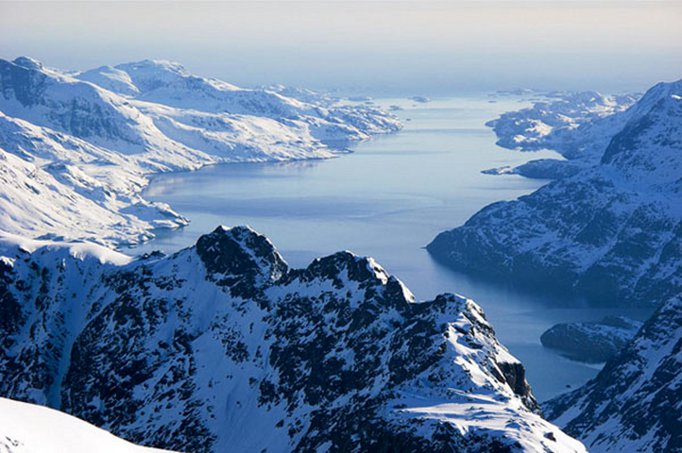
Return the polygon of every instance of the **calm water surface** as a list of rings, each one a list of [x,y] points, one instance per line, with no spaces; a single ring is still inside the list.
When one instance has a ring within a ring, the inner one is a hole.
[[[148,199],[167,202],[177,211],[191,219],[191,225],[179,231],[161,233],[158,238],[128,252],[139,253],[158,249],[168,252],[193,244],[199,236],[212,230],[218,225],[248,224],[271,239],[292,266],[306,266],[313,258],[346,249],[361,255],[373,256],[391,273],[396,275],[421,299],[430,299],[442,292],[455,292],[473,298],[482,306],[495,328],[499,338],[526,366],[529,380],[540,401],[580,385],[595,375],[599,368],[568,360],[541,346],[539,338],[543,331],[557,322],[598,319],[614,310],[588,308],[578,300],[544,296],[521,291],[507,285],[495,284],[451,271],[434,262],[423,247],[440,231],[458,226],[485,205],[498,200],[509,200],[531,192],[545,183],[516,176],[493,176],[480,174],[481,170],[498,166],[520,164],[532,158],[557,157],[550,151],[528,154],[506,150],[496,146],[494,134],[483,123],[503,112],[520,108],[525,101],[506,98],[494,102],[489,97],[438,100],[419,105],[407,100],[383,100],[382,104],[399,104],[405,109],[398,112],[406,127],[398,134],[381,137],[355,146],[354,153],[329,160],[266,164],[238,164],[209,167],[196,172],[164,175],[155,178],[145,194]],[[641,319],[645,313],[618,311]]]

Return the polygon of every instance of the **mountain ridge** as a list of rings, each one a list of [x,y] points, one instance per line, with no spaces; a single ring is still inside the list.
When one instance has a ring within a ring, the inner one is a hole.
[[[489,205],[470,218],[463,226],[441,233],[426,247],[434,257],[450,266],[499,278],[510,278],[522,284],[543,288],[543,282],[550,282],[554,289],[584,296],[596,303],[653,305],[678,293],[682,288],[682,210],[679,199],[682,170],[682,131],[678,125],[682,116],[682,103],[678,94],[682,82],[655,86],[629,109],[616,115],[626,115],[628,119],[612,139],[604,152],[604,159],[568,177],[551,182],[531,194],[509,202],[500,202]]]
[[[442,295],[431,301],[417,302],[403,284],[372,260],[343,251],[314,261],[304,269],[290,269],[269,240],[247,227],[219,228],[199,239],[196,246],[166,256],[154,253],[126,263],[115,263],[118,253],[106,259],[57,244],[7,238],[1,243],[0,290],[4,303],[0,384],[3,395],[55,406],[137,443],[190,451],[221,451],[345,449],[410,448],[443,451],[523,450],[584,451],[582,446],[542,419],[520,363],[497,340],[480,307],[462,296]]]

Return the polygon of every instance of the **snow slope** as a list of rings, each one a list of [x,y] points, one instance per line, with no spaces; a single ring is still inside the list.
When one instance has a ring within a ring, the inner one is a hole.
[[[682,81],[656,85],[628,110],[621,113],[627,120],[621,129],[611,134],[598,162],[568,177],[554,181],[531,194],[509,202],[498,202],[483,208],[462,226],[439,234],[427,247],[434,257],[453,267],[497,278],[510,278],[519,284],[580,294],[597,303],[650,305],[673,296],[682,290],[682,152]],[[592,130],[586,122],[587,137],[577,140],[589,147]],[[605,140],[600,140],[595,147],[600,148]]]
[[[145,240],[152,236],[151,228],[175,228],[187,224],[187,220],[177,214],[167,204],[146,202],[139,194],[147,183],[146,173],[138,164],[116,153],[92,145],[85,141],[17,119],[9,117],[0,112],[0,183],[2,187],[0,194],[0,229],[30,237],[82,239],[107,244],[120,244]]]
[[[90,453],[95,452],[108,453],[147,453],[162,452],[162,450],[140,447],[116,437],[109,433],[69,415],[44,407],[11,400],[4,398],[0,398],[0,453]]]
[[[64,410],[136,443],[184,451],[361,451],[402,449],[416,451],[525,451],[584,452],[584,447],[541,418],[522,365],[498,342],[481,309],[472,301],[457,295],[440,295],[431,301],[417,302],[407,288],[371,259],[343,252],[315,260],[305,269],[291,269],[267,239],[247,227],[218,228],[191,247],[166,257],[157,253],[134,260],[96,246],[79,246],[7,236],[0,242],[0,394]]]
[[[88,240],[110,245],[140,242],[153,236],[153,229],[184,226],[188,221],[163,204],[146,202],[140,195],[149,175],[158,172],[197,169],[205,165],[235,162],[254,162],[333,157],[351,141],[367,139],[372,134],[395,132],[400,126],[395,117],[374,108],[338,104],[326,97],[305,91],[305,102],[265,89],[247,90],[216,80],[191,75],[176,63],[150,60],[76,73],[68,73],[45,67],[31,58],[21,57],[13,61],[0,60],[0,154],[3,163],[0,183],[6,188],[0,196],[0,230],[36,237]]]

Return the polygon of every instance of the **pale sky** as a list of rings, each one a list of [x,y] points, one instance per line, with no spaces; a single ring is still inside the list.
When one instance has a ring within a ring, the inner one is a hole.
[[[292,85],[360,91],[370,94],[439,94],[518,87],[598,89],[604,91],[641,90],[658,81],[682,79],[682,1],[652,2],[635,1],[581,2],[570,1],[540,2],[498,1],[472,2],[390,1],[358,2],[321,0],[312,2],[45,2],[0,2],[0,56],[7,59],[26,54],[58,68],[79,69],[148,58],[177,60],[194,72],[246,86],[280,82]]]

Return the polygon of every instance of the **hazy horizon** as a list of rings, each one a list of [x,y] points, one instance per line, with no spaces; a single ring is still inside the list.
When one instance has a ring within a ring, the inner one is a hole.
[[[438,95],[523,87],[542,89],[595,89],[608,92],[643,90],[657,81],[682,79],[682,5],[671,2],[478,2],[324,2],[51,2],[0,2],[0,56],[8,59],[25,54],[57,68],[79,70],[148,58],[177,60],[193,72],[246,86],[274,83],[379,95]]]

